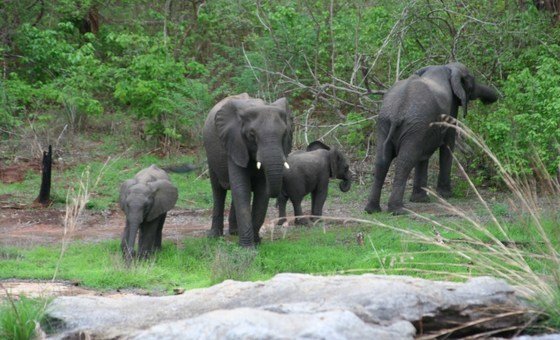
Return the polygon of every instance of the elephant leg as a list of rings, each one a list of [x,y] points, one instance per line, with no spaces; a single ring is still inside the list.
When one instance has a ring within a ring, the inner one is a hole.
[[[444,198],[449,198],[452,196],[451,179],[451,171],[453,159],[452,153],[453,153],[455,142],[455,129],[450,129],[446,138],[446,143],[439,148],[439,164],[440,168],[439,171],[437,188],[436,189],[439,195]]]
[[[265,220],[269,201],[269,198],[266,186],[266,181],[265,177],[259,177],[254,180],[253,186],[253,190],[252,219],[253,228],[254,240],[256,244],[260,243],[260,234],[259,236],[260,229]]]
[[[303,216],[303,211],[301,205],[301,203],[303,199],[303,197],[299,197],[297,198],[293,198],[291,199],[293,207],[295,219],[295,224],[298,225],[307,225],[311,224],[311,221],[307,218],[301,217],[299,216]]]
[[[381,191],[388,171],[391,163],[392,159],[384,160],[382,143],[380,141],[377,148],[375,160],[374,181],[367,204],[364,210],[368,213],[379,212],[381,211],[380,202]]]
[[[428,174],[428,170],[429,160],[425,160],[418,163],[415,168],[414,173],[414,181],[412,194],[410,198],[410,202],[429,202],[429,198],[427,192],[423,188],[427,187]]]
[[[328,191],[328,181],[326,185],[319,185],[319,188],[312,192],[311,199],[312,197],[312,209],[311,211],[313,216],[322,216],[323,207],[327,197]],[[315,221],[318,217],[312,217]],[[323,191],[323,186],[325,187],[324,190]]]
[[[150,256],[155,250],[157,235],[160,223],[160,218],[157,218],[152,221],[143,223],[140,229],[140,235],[138,249],[138,253],[139,257],[144,259]]]
[[[162,232],[164,224],[166,219],[166,214],[168,213],[163,213],[159,218],[155,240],[155,250],[161,250],[162,246]]]
[[[224,216],[224,209],[226,194],[226,190],[222,188],[219,182],[215,173],[210,169],[210,177],[213,196],[213,202],[212,223],[210,231],[208,233],[208,237],[218,237],[223,236]]]
[[[251,209],[251,182],[248,169],[239,167],[232,162],[228,162],[228,168],[230,179],[232,198],[234,204],[239,236],[239,244],[244,247],[255,247],[255,242],[254,231],[252,222]]]
[[[403,202],[403,198],[406,187],[407,180],[413,168],[417,163],[417,160],[410,157],[411,153],[407,150],[400,150],[403,152],[397,158],[396,163],[396,167],[392,190],[389,200],[388,205],[388,210],[395,215],[405,214]],[[408,157],[402,155],[409,155]]]
[[[288,197],[282,194],[280,194],[277,199],[277,201],[279,217],[277,224],[278,225],[283,225],[286,221],[286,208]]]
[[[233,200],[232,201],[230,206],[230,210],[228,218],[229,227],[229,231],[228,231],[230,235],[238,235],[238,231],[237,220],[235,212],[235,206]]]

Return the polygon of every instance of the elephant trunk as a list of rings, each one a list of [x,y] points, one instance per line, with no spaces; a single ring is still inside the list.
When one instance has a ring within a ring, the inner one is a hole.
[[[134,248],[136,240],[136,235],[137,235],[140,223],[139,221],[129,220],[127,217],[127,226],[124,234],[122,238],[121,247],[124,257],[127,262],[131,260],[135,256],[135,252]]]
[[[489,104],[494,102],[498,100],[498,94],[495,90],[490,87],[486,85],[477,83],[474,90],[474,96],[473,94],[474,99],[480,99],[483,103],[484,104]]]
[[[350,190],[351,186],[351,182],[350,178],[345,178],[347,179],[343,179],[339,184],[339,189],[343,192],[347,192]]]
[[[264,170],[267,186],[269,197],[276,198],[281,193],[282,185],[283,172],[285,160],[285,156],[281,147],[275,148],[267,148],[260,150],[259,154],[262,155],[262,162]]]

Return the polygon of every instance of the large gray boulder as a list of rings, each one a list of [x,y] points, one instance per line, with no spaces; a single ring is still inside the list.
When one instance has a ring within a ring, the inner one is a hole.
[[[410,339],[419,334],[439,331],[484,318],[493,319],[456,332],[455,336],[475,331],[488,331],[523,324],[525,308],[511,287],[501,280],[485,277],[473,278],[464,283],[437,282],[402,276],[384,276],[367,274],[358,276],[317,276],[298,274],[280,274],[267,281],[257,282],[239,282],[230,280],[208,288],[191,290],[182,295],[160,297],[130,296],[115,298],[89,296],[56,298],[49,306],[47,312],[49,318],[56,321],[58,332],[51,337],[61,339],[81,333],[90,335],[97,339],[111,339],[115,338],[136,339],[284,339],[302,338],[325,339]],[[507,314],[506,316],[488,318],[498,314]]]

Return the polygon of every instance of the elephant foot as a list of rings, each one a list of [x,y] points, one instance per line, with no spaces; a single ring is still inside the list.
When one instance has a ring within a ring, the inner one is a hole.
[[[411,202],[426,203],[430,202],[430,199],[427,193],[425,192],[421,192],[415,193],[413,192],[410,198],[410,200]]]
[[[408,211],[405,210],[404,207],[399,207],[401,208],[389,209],[390,213],[395,216],[404,215],[408,214]]]
[[[437,193],[443,198],[449,198],[453,197],[451,188],[437,188]]]
[[[388,207],[388,211],[394,215],[403,215],[408,214],[403,205],[402,202],[394,203],[389,202]]]
[[[312,224],[311,220],[308,218],[296,218],[295,223],[297,225],[304,226],[308,226]]]
[[[230,226],[228,230],[229,235],[238,235],[238,231],[236,227],[232,227]]]
[[[223,231],[215,228],[211,228],[207,233],[207,236],[211,238],[217,238],[223,236]]]
[[[380,206],[379,203],[368,203],[365,208],[364,210],[369,214],[373,213],[380,212],[382,211]]]
[[[239,243],[239,247],[240,246],[247,249],[255,249],[256,247],[256,243],[254,242],[242,242],[240,239]]]

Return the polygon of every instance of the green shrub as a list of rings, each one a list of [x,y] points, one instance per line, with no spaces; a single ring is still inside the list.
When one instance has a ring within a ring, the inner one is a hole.
[[[183,137],[187,130],[201,123],[212,100],[206,85],[202,82],[193,78],[203,74],[207,71],[203,65],[192,61],[186,64],[176,61],[161,49],[156,47],[146,53],[135,56],[129,64],[116,72],[118,81],[115,86],[114,97],[122,104],[127,105],[137,118],[144,122],[144,131],[147,136],[177,140]]]
[[[17,301],[15,300],[4,302],[0,306],[0,339],[28,340],[34,338],[35,334],[36,323],[40,323],[44,316],[45,301],[36,299],[31,299],[23,297],[20,297]]]
[[[506,159],[508,170],[515,175],[524,175],[532,173],[537,159],[543,162],[549,173],[554,174],[560,165],[560,60],[543,53],[536,58],[535,68],[526,67],[509,75],[502,88],[504,96],[498,103],[497,109],[490,112],[482,129],[488,144],[500,159]],[[560,52],[560,46],[548,46],[554,49]]]

